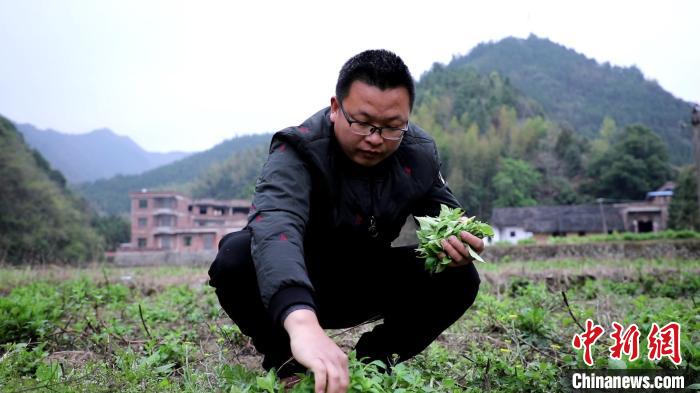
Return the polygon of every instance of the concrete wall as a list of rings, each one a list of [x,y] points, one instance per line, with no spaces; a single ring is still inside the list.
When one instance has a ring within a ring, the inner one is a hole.
[[[590,258],[613,259],[700,259],[700,240],[660,240],[656,241],[620,242],[609,242],[582,244],[542,245],[502,246],[488,246],[482,255],[487,262],[510,261],[526,261],[556,259],[585,259]],[[208,266],[214,259],[216,255],[216,250],[191,252],[161,251],[135,251],[116,253],[113,260],[114,264],[118,266],[177,265],[195,265]],[[399,237],[392,246],[415,245],[417,241],[415,234],[416,226],[410,216]]]

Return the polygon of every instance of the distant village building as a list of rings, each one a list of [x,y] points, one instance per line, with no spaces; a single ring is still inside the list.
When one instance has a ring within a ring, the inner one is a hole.
[[[673,193],[674,183],[668,182],[658,190],[649,192],[645,201],[609,204],[604,204],[602,200],[596,204],[572,205],[494,208],[490,222],[494,229],[494,237],[489,240],[490,243],[503,241],[515,243],[525,239],[533,239],[538,243],[546,243],[550,237],[569,236],[581,236],[617,232],[632,232],[637,233],[667,230],[668,210]]]
[[[228,233],[242,229],[247,223],[250,201],[241,200],[192,199],[174,192],[141,190],[129,194],[131,201],[131,242],[127,245],[123,245],[120,251],[191,251],[214,250],[222,237]]]

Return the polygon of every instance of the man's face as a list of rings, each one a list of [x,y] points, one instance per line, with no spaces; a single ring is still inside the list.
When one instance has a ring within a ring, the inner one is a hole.
[[[408,90],[403,87],[392,88],[383,90],[360,81],[354,81],[350,87],[348,94],[342,103],[342,107],[349,118],[354,121],[369,123],[377,127],[386,127],[403,128],[407,126],[410,110],[410,102]],[[350,125],[342,112],[340,104],[336,97],[332,97],[330,118],[334,125],[335,135],[344,153],[354,162],[362,166],[371,167],[381,162],[397,150],[401,142],[400,140],[388,140],[380,136],[379,132],[374,132],[369,135],[359,135],[353,132]]]

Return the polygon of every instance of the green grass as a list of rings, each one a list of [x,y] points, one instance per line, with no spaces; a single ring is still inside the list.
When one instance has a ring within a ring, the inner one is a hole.
[[[583,236],[550,237],[547,244],[575,244],[584,243],[607,242],[634,241],[669,240],[696,239],[700,239],[700,232],[685,230],[665,230],[665,231],[641,233],[624,232],[622,233],[615,232],[611,234],[595,234]]]
[[[700,309],[697,304],[700,285],[700,261],[639,260],[635,261],[556,261],[478,265],[484,279],[475,305],[422,354],[407,362],[393,366],[390,374],[381,363],[366,365],[351,357],[352,392],[561,392],[560,374],[567,368],[585,368],[581,354],[573,350],[570,339],[580,331],[563,300],[561,290],[565,291],[573,314],[581,324],[589,317],[606,329],[606,334],[593,349],[597,367],[674,368],[700,371]],[[0,268],[0,390],[4,392],[105,392],[110,391],[201,392],[278,392],[282,388],[273,373],[266,373],[259,367],[260,359],[235,325],[222,313],[212,289],[206,285],[206,268],[178,267],[118,269],[96,266],[88,268],[49,267],[38,269]],[[683,363],[676,367],[667,359],[654,363],[646,360],[646,336],[653,321],[661,325],[671,321],[681,322]],[[607,355],[612,321],[638,324],[642,332],[640,361],[611,362]],[[367,326],[334,338],[347,350]],[[307,375],[293,391],[312,392],[313,378]]]

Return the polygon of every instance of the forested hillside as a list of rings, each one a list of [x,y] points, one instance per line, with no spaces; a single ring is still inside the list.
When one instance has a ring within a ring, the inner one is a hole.
[[[569,126],[562,125],[548,117],[540,105],[496,72],[484,75],[469,67],[448,67],[436,64],[417,84],[417,100],[411,120],[427,129],[435,137],[443,160],[443,172],[451,188],[470,214],[488,218],[494,207],[567,204],[591,202],[598,198],[615,201],[644,199],[645,194],[673,178],[666,144],[650,129],[642,125],[619,127],[611,118],[604,118],[593,138],[585,137]]]
[[[692,131],[688,123],[690,104],[673,96],[654,81],[646,79],[637,67],[626,68],[597,63],[596,61],[547,39],[542,39],[532,35],[527,39],[507,38],[495,43],[482,43],[465,56],[455,58],[448,66],[451,70],[469,66],[486,75],[495,70],[520,90],[540,103],[551,119],[570,127],[578,133],[590,138],[595,137],[605,116],[622,126],[639,123],[648,127],[660,136],[674,153],[672,158],[673,164],[686,164],[692,161],[691,141]]]
[[[239,189],[215,191],[219,193],[203,194],[199,190],[211,190],[203,184],[210,175],[206,172],[223,170],[218,168],[225,167],[227,161],[241,159],[235,157],[240,153],[252,150],[258,151],[261,146],[268,147],[271,134],[259,134],[230,139],[221,143],[206,151],[194,154],[188,157],[170,164],[151,170],[139,175],[118,176],[108,179],[80,184],[75,187],[77,191],[83,195],[100,211],[111,214],[129,213],[129,200],[128,193],[145,188],[150,189],[165,189],[190,193],[194,184],[195,194],[211,196],[234,192],[238,193]],[[231,177],[237,177],[238,164],[231,169]],[[260,154],[262,158],[256,156],[257,161],[264,160],[264,154]],[[242,165],[250,165],[247,159]]]
[[[189,184],[189,189],[192,196],[196,198],[239,199],[251,198],[253,194],[256,180],[267,158],[268,144],[265,143],[233,155],[229,159],[215,164]]]
[[[91,217],[85,204],[67,189],[65,180],[61,173],[52,169],[46,160],[36,151],[30,149],[12,123],[0,115],[0,212],[0,262],[19,263],[88,260],[100,257],[105,245],[104,240],[90,225]]]
[[[29,124],[16,124],[17,128],[23,135],[28,145],[40,152],[52,166],[61,172],[71,184],[111,177],[118,174],[137,174],[172,162],[185,157],[190,154],[181,152],[161,153],[147,152],[128,137],[118,135],[108,129],[100,129],[84,134],[67,134],[51,130],[40,130]]]

